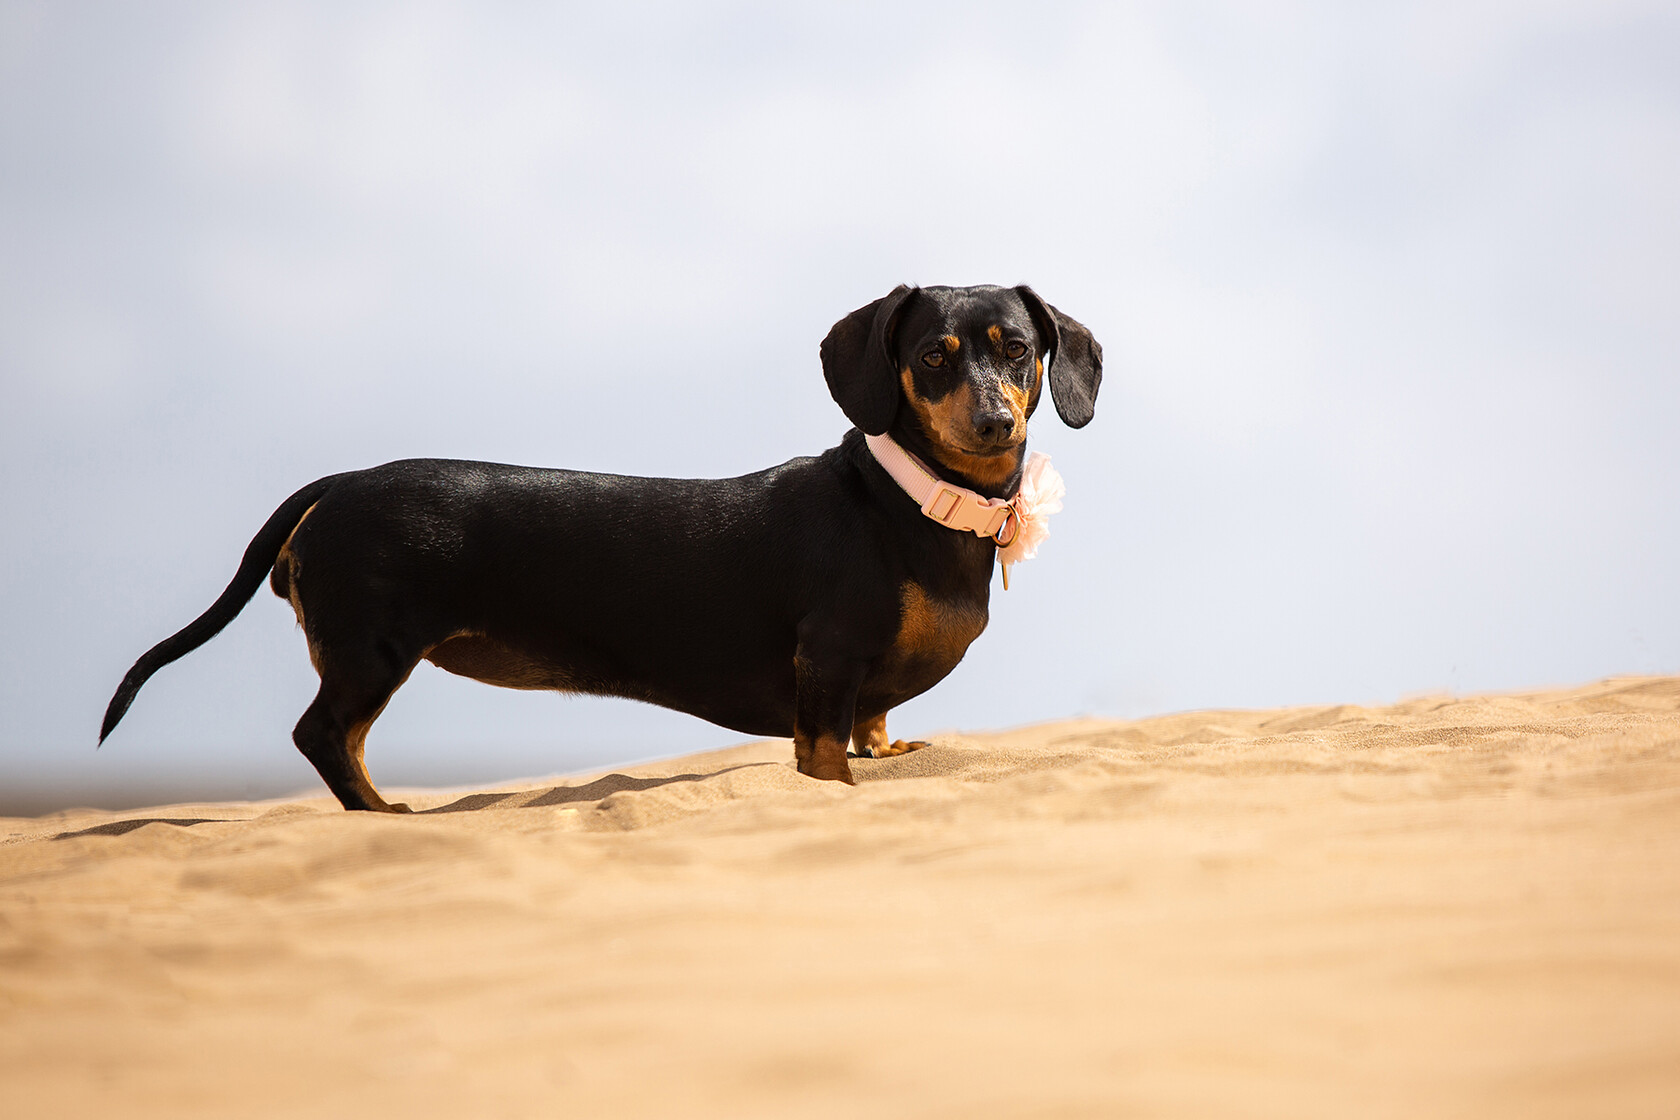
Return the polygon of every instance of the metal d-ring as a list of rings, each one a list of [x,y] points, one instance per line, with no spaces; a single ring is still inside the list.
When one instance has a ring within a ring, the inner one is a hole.
[[[1014,541],[1018,535],[1020,528],[1019,516],[1013,505],[1006,505],[1002,507],[1006,512],[1005,519],[993,536],[995,543],[1001,547],[1006,547]],[[1004,536],[1005,530],[1011,530],[1006,540]]]

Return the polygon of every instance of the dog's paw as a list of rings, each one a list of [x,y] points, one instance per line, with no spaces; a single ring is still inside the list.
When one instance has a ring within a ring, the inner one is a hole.
[[[837,762],[833,760],[815,760],[808,764],[802,763],[798,765],[799,772],[814,779],[839,781],[848,785],[856,785],[846,757],[842,755]]]
[[[873,749],[872,756],[876,758],[883,758],[897,756],[929,746],[927,741],[912,741],[898,740],[889,745]]]

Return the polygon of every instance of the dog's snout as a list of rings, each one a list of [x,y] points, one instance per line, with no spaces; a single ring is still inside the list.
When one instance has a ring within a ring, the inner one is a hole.
[[[999,444],[1005,442],[1013,435],[1014,419],[1008,409],[1000,405],[995,407],[978,410],[973,417],[973,425],[976,436],[987,444]]]

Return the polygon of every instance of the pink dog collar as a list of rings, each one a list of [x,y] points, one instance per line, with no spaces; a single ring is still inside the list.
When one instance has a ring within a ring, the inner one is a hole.
[[[920,504],[925,515],[946,527],[992,538],[1002,546],[1013,540],[1019,528],[1010,499],[984,498],[972,490],[941,480],[886,434],[865,435],[866,443],[873,455],[907,494]]]
[[[1029,456],[1019,492],[1012,499],[985,498],[973,491],[941,479],[887,435],[865,434],[866,445],[880,464],[908,495],[920,504],[923,514],[943,526],[989,538],[998,544],[1004,587],[1007,591],[1010,564],[1035,557],[1038,544],[1049,535],[1048,516],[1061,510],[1066,487],[1046,455],[1034,452]]]

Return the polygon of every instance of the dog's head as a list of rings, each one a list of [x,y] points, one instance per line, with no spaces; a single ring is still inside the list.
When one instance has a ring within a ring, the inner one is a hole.
[[[1057,413],[1075,429],[1091,421],[1101,377],[1101,348],[1086,328],[1045,302],[1030,287],[899,288],[837,322],[820,347],[824,374],[834,399],[856,426],[869,435],[888,432],[910,451],[983,490],[993,491],[1012,483],[1023,462],[1027,420],[1040,402],[1046,369]]]

